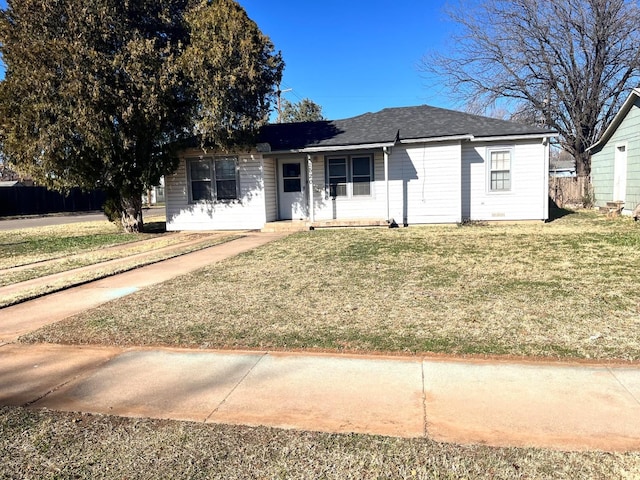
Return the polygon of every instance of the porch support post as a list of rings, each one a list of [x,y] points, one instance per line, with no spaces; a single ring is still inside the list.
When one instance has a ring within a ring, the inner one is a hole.
[[[307,154],[307,173],[308,195],[308,199],[309,219],[312,224],[315,220],[315,216],[313,184],[313,165],[312,158],[311,154]]]
[[[384,165],[385,178],[386,200],[386,220],[390,222],[390,200],[389,195],[390,191],[389,182],[389,157],[390,147],[383,147]]]
[[[550,148],[550,139],[546,137],[542,140],[544,151],[544,175],[543,186],[544,192],[542,197],[543,199],[543,221],[549,220],[549,203],[548,199],[549,193],[549,176]]]

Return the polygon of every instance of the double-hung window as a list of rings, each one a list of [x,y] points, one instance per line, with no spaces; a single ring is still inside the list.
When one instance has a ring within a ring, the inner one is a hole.
[[[224,201],[235,200],[239,198],[238,189],[237,157],[216,157],[214,158],[207,158],[193,159],[188,161],[188,167],[190,192],[190,201],[193,203],[205,201]]]
[[[353,196],[366,196],[371,194],[371,181],[372,177],[371,160],[370,156],[363,156],[355,157],[355,156],[351,158],[352,172]]]
[[[327,182],[329,190],[329,195],[334,198],[339,197],[347,197],[366,196],[371,195],[371,185],[373,177],[373,164],[371,155],[353,155],[351,156],[331,157],[327,159]]]
[[[511,190],[512,149],[506,148],[504,149],[491,149],[488,151],[489,155],[489,191],[494,192],[506,192]]]
[[[347,196],[347,157],[342,157],[340,158],[332,158],[328,160],[328,180],[330,195],[332,197],[343,197]]]

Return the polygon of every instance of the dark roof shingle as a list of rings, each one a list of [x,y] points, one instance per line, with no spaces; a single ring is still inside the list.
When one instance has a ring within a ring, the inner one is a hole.
[[[553,130],[424,105],[422,106],[390,108],[341,120],[267,125],[261,129],[260,143],[269,143],[272,151],[296,150],[313,147],[348,146],[395,142],[397,134],[399,140],[423,139],[467,135],[478,137],[493,137],[523,135],[546,135],[555,133]]]

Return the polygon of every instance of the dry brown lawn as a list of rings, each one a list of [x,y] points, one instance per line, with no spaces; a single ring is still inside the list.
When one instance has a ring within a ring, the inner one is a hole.
[[[613,454],[598,452],[565,452],[519,448],[497,448],[443,444],[424,439],[411,440],[361,435],[340,435],[258,428],[138,419],[124,419],[107,416],[27,410],[18,408],[0,408],[0,478],[31,479],[110,479],[114,478],[159,479],[179,478],[200,479],[412,479],[598,479],[607,480],[640,478],[640,453]]]
[[[545,224],[419,227],[403,229],[365,229],[319,230],[297,234],[237,257],[140,292],[28,335],[23,341],[133,345],[158,345],[212,348],[309,349],[413,353],[430,352],[630,360],[640,360],[640,225],[628,218],[610,219],[585,211]]]

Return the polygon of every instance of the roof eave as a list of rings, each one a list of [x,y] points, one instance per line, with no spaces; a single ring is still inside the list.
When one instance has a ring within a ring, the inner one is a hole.
[[[593,154],[596,149],[597,150],[610,139],[628,113],[636,98],[640,98],[640,88],[633,88],[627,99],[625,101],[620,109],[603,133],[598,141],[585,150],[588,152]]]
[[[520,134],[508,135],[494,136],[474,137],[469,141],[476,142],[502,141],[523,140],[541,139],[555,138],[560,135],[556,132],[547,132],[543,133]]]
[[[267,153],[271,154],[303,153],[308,153],[331,152],[347,150],[362,150],[390,147],[394,146],[395,142],[381,142],[377,143],[357,144],[334,145],[328,146],[319,146],[307,147],[296,149],[273,150]]]
[[[472,140],[474,136],[467,134],[457,135],[434,137],[417,138],[407,139],[400,139],[397,143],[404,144],[429,143],[448,141],[455,141]]]

